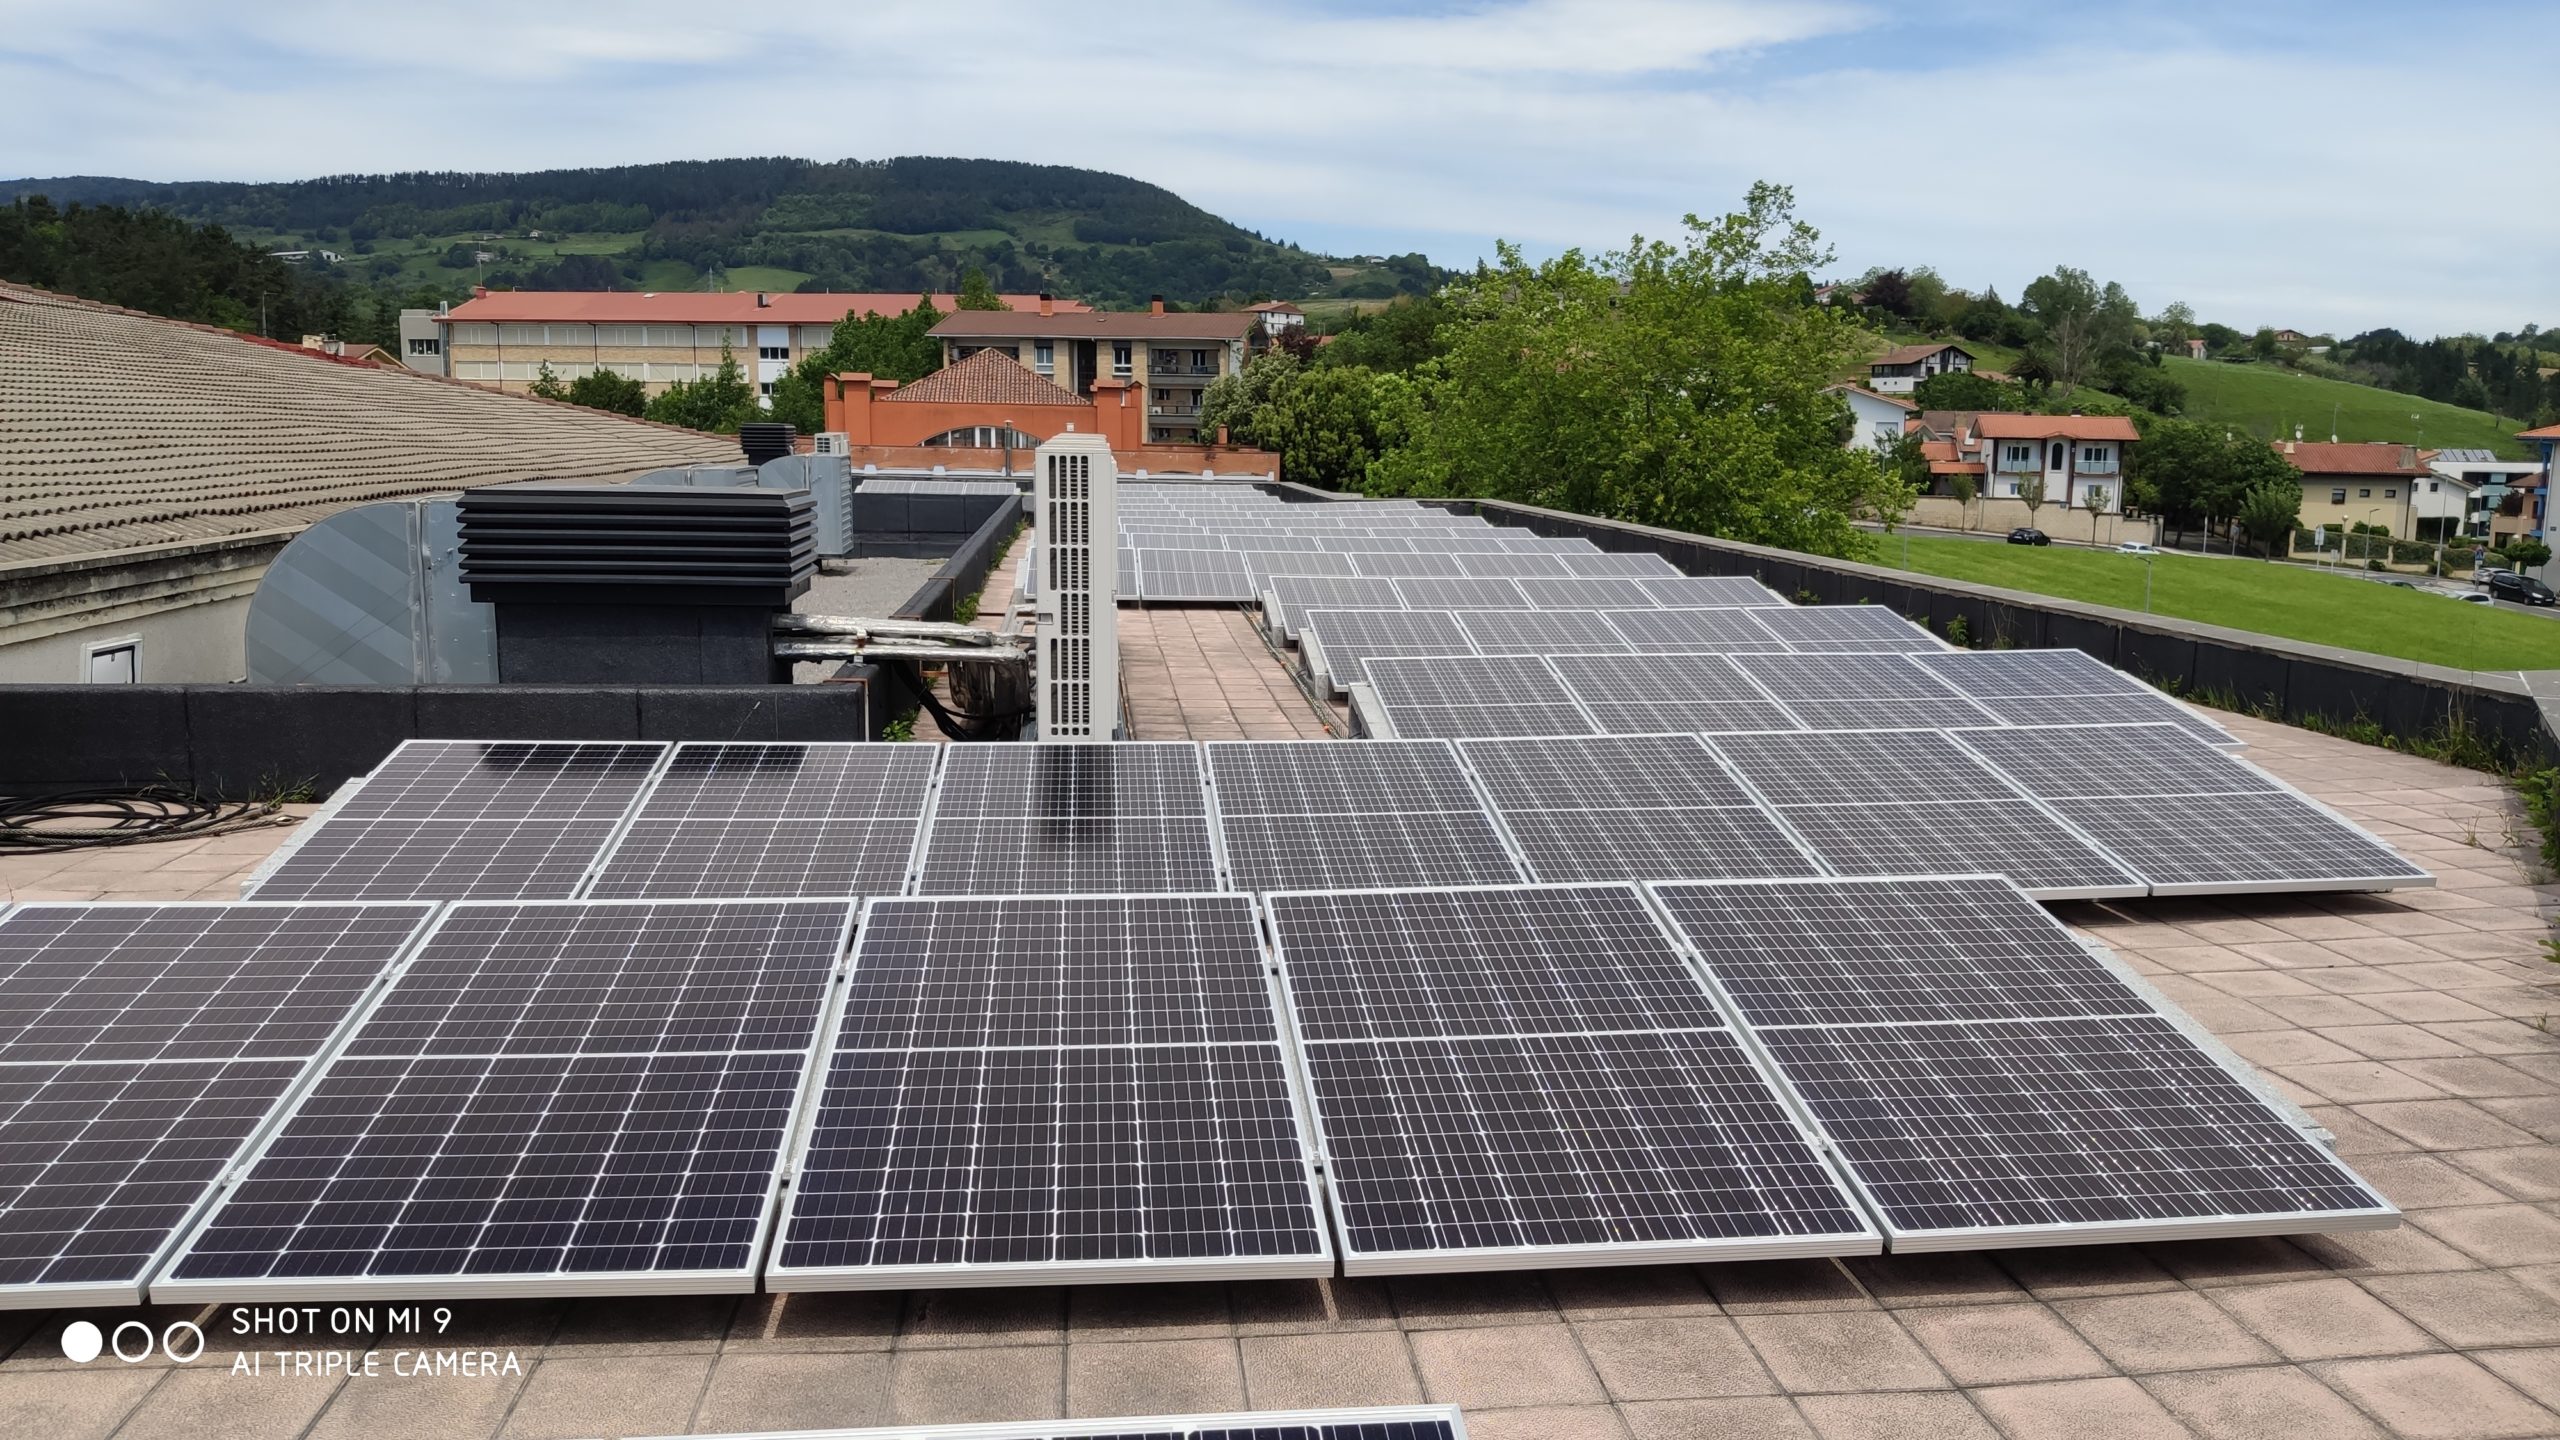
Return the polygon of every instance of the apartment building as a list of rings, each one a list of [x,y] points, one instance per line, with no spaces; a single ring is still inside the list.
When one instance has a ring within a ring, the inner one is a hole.
[[[1077,396],[1091,397],[1098,381],[1115,381],[1141,389],[1147,407],[1147,441],[1181,443],[1198,439],[1200,396],[1219,376],[1235,373],[1268,339],[1261,316],[1252,312],[1168,313],[1159,297],[1146,312],[1070,311],[1043,301],[1026,310],[957,312],[948,316],[930,332],[943,343],[946,366],[988,350],[998,351]]]
[[[2423,513],[2420,503],[2422,485],[2442,478],[2423,463],[2417,446],[2390,442],[2316,442],[2274,441],[2274,448],[2302,475],[2303,501],[2299,517],[2304,528],[2315,529],[2325,525],[2381,525],[2395,538],[2416,539],[2416,521]]]
[[[486,291],[430,319],[437,334],[411,338],[404,314],[404,360],[416,369],[433,369],[457,379],[513,393],[525,392],[546,364],[564,382],[603,368],[640,381],[650,394],[716,372],[725,346],[763,396],[798,359],[827,344],[834,326],[851,313],[894,314],[913,308],[919,296],[901,293],[777,294],[772,293]],[[1083,313],[1087,306],[1030,295],[1008,295],[1007,304],[1026,311],[1045,306],[1057,315]],[[930,296],[937,310],[957,311],[955,295]]]

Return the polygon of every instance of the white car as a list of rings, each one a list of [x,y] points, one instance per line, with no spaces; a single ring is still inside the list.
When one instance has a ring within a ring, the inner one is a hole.
[[[2149,556],[2159,553],[2154,546],[2142,542],[2128,541],[2119,544],[2116,548],[2118,553]]]
[[[2462,603],[2478,605],[2494,605],[2493,597],[2483,592],[2467,592],[2450,596]],[[2447,593],[2439,591],[2434,593]]]

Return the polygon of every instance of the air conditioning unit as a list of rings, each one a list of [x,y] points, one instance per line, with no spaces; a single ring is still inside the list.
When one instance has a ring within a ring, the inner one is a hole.
[[[1037,577],[1035,708],[1042,743],[1098,743],[1115,739],[1118,723],[1116,466],[1107,440],[1095,434],[1064,434],[1041,443],[1036,453],[1034,487],[1035,572]]]
[[[849,437],[843,432],[821,432],[814,436],[814,453],[823,456],[850,456]]]

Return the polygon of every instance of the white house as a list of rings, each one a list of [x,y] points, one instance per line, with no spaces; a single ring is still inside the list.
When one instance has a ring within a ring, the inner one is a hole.
[[[1901,346],[1889,350],[1871,362],[1869,386],[1876,391],[1888,394],[1909,394],[1921,380],[1940,373],[1971,371],[1975,358],[1961,346],[1948,342],[1934,342]]]
[[[2120,514],[2124,499],[2124,462],[2128,446],[2140,438],[2131,421],[2125,417],[2076,415],[2056,416],[1989,412],[1974,416],[1958,443],[1979,454],[1988,467],[1987,495],[2018,497],[2022,480],[2042,476],[2046,504]]]
[[[1275,339],[1288,331],[1302,329],[1306,323],[1306,315],[1292,303],[1281,301],[1266,301],[1247,306],[1247,311],[1258,316],[1267,337]]]
[[[1871,447],[1879,451],[1890,449],[1905,431],[1907,421],[1917,416],[1917,407],[1909,402],[1857,386],[1843,384],[1827,387],[1827,392],[1841,395],[1847,402],[1855,421],[1846,445],[1851,450]]]
[[[2421,538],[2431,533],[2487,535],[2490,516],[2484,511],[2474,516],[2472,498],[2485,484],[2503,484],[2512,488],[2524,486],[2541,472],[2540,461],[2498,459],[2490,449],[2447,449],[2422,452],[2419,458],[2431,474],[2422,482],[2412,483],[2412,516]],[[2428,526],[2429,521],[2452,521],[2451,525]]]

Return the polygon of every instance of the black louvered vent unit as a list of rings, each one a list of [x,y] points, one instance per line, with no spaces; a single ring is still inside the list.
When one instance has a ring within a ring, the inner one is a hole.
[[[805,592],[817,567],[816,510],[807,490],[531,484],[469,489],[459,500],[461,576],[473,599],[497,606],[501,680],[561,683],[735,683],[788,677],[771,658],[770,617]]]
[[[760,465],[793,453],[796,436],[796,428],[788,423],[754,422],[741,425],[739,432],[741,449],[747,462],[752,465]]]

